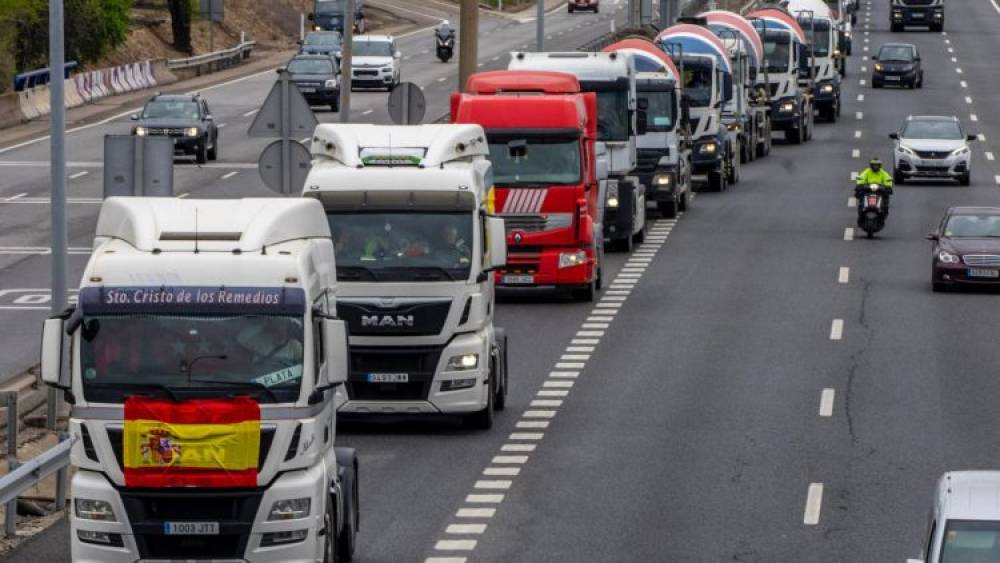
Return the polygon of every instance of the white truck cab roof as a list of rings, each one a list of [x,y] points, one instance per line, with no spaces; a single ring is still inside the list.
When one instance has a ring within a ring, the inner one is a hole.
[[[993,520],[1000,521],[1000,471],[953,471],[944,474],[939,481],[937,493],[936,508],[940,515],[941,520]]]
[[[508,66],[508,70],[540,70],[564,72],[576,75],[580,81],[591,81],[614,80],[620,77],[632,77],[635,73],[635,66],[632,53],[620,52],[605,53],[601,52],[544,52],[540,53],[526,52],[516,52],[511,54],[511,59]]]

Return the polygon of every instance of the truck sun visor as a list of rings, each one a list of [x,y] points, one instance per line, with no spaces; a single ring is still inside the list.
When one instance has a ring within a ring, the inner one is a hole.
[[[301,288],[281,287],[260,287],[138,286],[110,287],[86,287],[81,290],[79,299],[81,311],[86,315],[109,314],[260,314],[305,315],[305,292]]]

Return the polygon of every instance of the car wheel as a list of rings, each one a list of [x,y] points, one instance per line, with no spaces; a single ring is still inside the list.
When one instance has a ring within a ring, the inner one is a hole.
[[[897,170],[893,170],[893,183],[897,185],[903,185],[905,182],[905,177],[902,173]]]
[[[574,9],[572,5],[568,5],[568,13],[570,14],[574,13]]]
[[[941,293],[948,291],[948,286],[944,283],[940,282],[932,282],[932,289],[934,292]]]
[[[208,150],[207,156],[209,160],[214,161],[218,161],[219,147],[219,142],[217,136],[213,143],[212,148]]]
[[[208,160],[208,156],[207,141],[200,144],[196,149],[196,162],[199,164],[205,164]]]
[[[966,187],[971,185],[971,172],[966,172],[959,177],[959,184]]]
[[[714,171],[708,173],[708,186],[710,191],[717,192],[722,192],[726,190],[726,173]]]

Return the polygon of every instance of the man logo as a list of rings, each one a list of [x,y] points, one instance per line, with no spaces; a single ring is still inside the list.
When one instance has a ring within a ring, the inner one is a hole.
[[[402,328],[404,327],[413,328],[415,323],[413,315],[362,315],[361,323],[363,327],[392,328]]]

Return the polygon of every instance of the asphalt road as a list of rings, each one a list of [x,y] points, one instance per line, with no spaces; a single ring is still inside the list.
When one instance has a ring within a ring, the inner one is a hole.
[[[930,244],[922,238],[951,205],[998,205],[1000,120],[989,104],[1000,84],[991,55],[1000,51],[1000,9],[986,2],[948,6],[945,35],[923,31],[889,34],[887,4],[863,1],[845,85],[843,117],[837,124],[819,124],[812,142],[796,147],[776,145],[770,158],[744,166],[742,182],[724,194],[702,193],[679,221],[658,221],[647,244],[630,257],[611,255],[612,286],[593,307],[540,295],[504,297],[497,316],[510,335],[513,385],[510,403],[492,432],[469,432],[448,420],[387,421],[342,427],[340,442],[360,449],[363,476],[359,561],[406,561],[448,557],[473,561],[844,561],[873,562],[902,561],[920,552],[934,482],[945,470],[996,468],[1000,427],[995,422],[1000,383],[995,376],[997,296],[983,293],[933,294],[929,284]],[[908,114],[954,114],[983,139],[974,146],[972,188],[922,182],[898,188],[886,230],[875,240],[846,236],[854,224],[851,176],[870,156],[891,157],[888,136]],[[223,158],[252,163],[262,144],[245,138],[246,113],[261,101],[272,77],[262,76],[206,92],[226,127]],[[921,90],[871,90],[868,56],[884,41],[913,41],[923,54],[926,86]],[[254,170],[206,169],[179,167],[178,184],[193,197],[265,194]],[[430,43],[423,35],[403,40],[406,76],[429,88],[431,107],[444,109],[456,70],[418,53]],[[45,205],[0,200],[0,245],[44,246]],[[29,364],[36,345],[32,331],[42,312],[0,309],[4,362]],[[599,15],[551,16],[549,49],[568,49],[608,29],[606,10]],[[484,68],[503,65],[500,55],[533,38],[533,27],[484,18]],[[0,289],[47,286],[45,257],[0,254]],[[0,197],[42,197],[47,169],[0,163]],[[8,561],[65,561],[68,548],[66,529],[56,527],[9,557]],[[94,144],[106,132],[126,130],[124,121],[73,135],[70,160],[100,160]],[[71,206],[73,246],[87,246],[97,208],[94,203]],[[384,93],[358,97],[355,108],[364,119],[384,121]],[[46,147],[38,145],[0,154],[0,162],[44,160]],[[99,168],[69,188],[73,197],[98,197]]]

